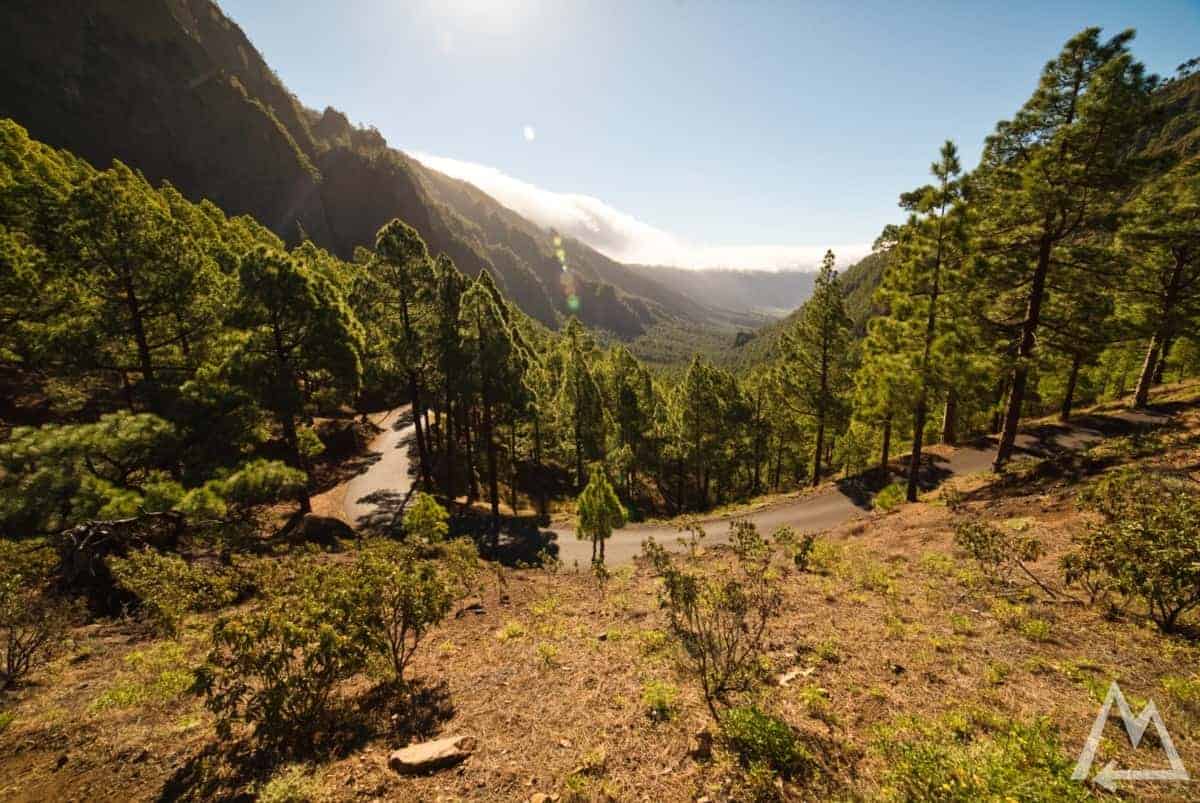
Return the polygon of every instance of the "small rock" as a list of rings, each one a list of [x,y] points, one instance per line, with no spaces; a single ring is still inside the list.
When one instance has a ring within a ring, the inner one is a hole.
[[[608,637],[607,631],[599,633],[596,637],[598,641],[607,641]]]
[[[409,746],[395,751],[390,755],[388,763],[391,769],[401,774],[417,774],[446,768],[464,761],[477,747],[478,741],[473,735],[454,736]]]
[[[810,676],[815,672],[815,667],[808,667],[803,669],[796,668],[776,676],[775,680],[777,685],[784,688],[797,678]]]
[[[900,675],[906,672],[906,668],[904,666],[897,664],[891,664],[891,671],[896,675]]]
[[[539,792],[534,794],[528,799],[528,803],[555,803],[559,800],[559,796]]]

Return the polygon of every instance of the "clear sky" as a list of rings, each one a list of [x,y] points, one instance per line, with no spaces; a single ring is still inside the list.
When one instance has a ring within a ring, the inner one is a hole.
[[[376,125],[392,145],[408,152],[487,166],[536,188],[602,200],[602,208],[685,243],[712,246],[869,244],[885,223],[897,219],[897,194],[925,182],[928,166],[944,138],[958,141],[967,167],[976,163],[984,136],[1028,97],[1044,64],[1070,35],[1091,24],[1113,33],[1128,26],[1138,29],[1133,51],[1153,71],[1169,76],[1181,61],[1200,55],[1200,0],[1121,2],[803,2],[787,0],[326,0],[218,0],[303,103],[313,107],[336,106],[357,123]]]

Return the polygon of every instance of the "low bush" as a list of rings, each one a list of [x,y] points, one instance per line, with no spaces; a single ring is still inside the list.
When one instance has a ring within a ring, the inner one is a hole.
[[[398,682],[403,680],[404,670],[429,629],[441,622],[451,608],[455,597],[453,585],[433,561],[417,558],[411,550],[391,541],[381,541],[362,549],[356,568],[358,578],[369,593],[369,610],[364,612],[373,627],[379,630]]]
[[[816,539],[814,533],[798,534],[790,527],[784,526],[777,529],[772,535],[772,539],[775,543],[791,561],[798,571],[803,572],[807,571]]]
[[[956,523],[954,540],[957,547],[975,561],[983,575],[992,583],[1011,586],[1014,574],[1019,570],[1037,583],[1043,585],[1024,564],[1038,560],[1044,553],[1043,545],[1037,538],[1001,529],[982,521],[969,520]]]
[[[642,693],[642,701],[651,720],[666,721],[671,719],[675,713],[675,706],[679,691],[677,687],[661,681],[650,681],[643,686]]]
[[[906,487],[903,483],[897,482],[893,482],[882,489],[876,494],[872,501],[874,509],[884,512],[889,512],[905,502],[906,498]]]
[[[729,709],[722,714],[720,721],[723,736],[745,767],[765,766],[787,779],[807,776],[813,771],[815,764],[813,757],[804,747],[790,726],[785,722],[753,706],[743,706]]]
[[[949,801],[967,803],[983,800],[1026,801],[1079,801],[1092,799],[1088,787],[1070,778],[1074,761],[1063,752],[1056,733],[1045,719],[1027,723],[1004,721],[971,713],[958,713],[939,720],[910,720],[881,734],[878,747],[886,759],[888,768],[881,793],[882,799],[893,801]]]
[[[329,722],[329,704],[338,684],[363,669],[372,653],[380,648],[380,633],[371,618],[374,590],[366,586],[354,570],[339,566],[305,564],[294,558],[290,563],[291,582],[278,588],[258,608],[219,618],[213,627],[211,652],[199,678],[208,706],[217,717],[217,732],[224,738],[229,737],[236,722],[250,724],[258,738],[283,744],[322,730]]]
[[[124,669],[113,683],[92,702],[90,709],[95,710],[104,710],[116,708],[136,708],[167,705],[175,702],[195,687],[196,675],[181,644],[173,641],[165,641],[143,649],[133,651],[124,657]]]
[[[52,594],[49,588],[49,576],[57,560],[53,551],[40,545],[0,540],[0,691],[17,684],[38,666],[50,658],[77,612],[76,607]]]
[[[158,632],[169,637],[177,637],[185,615],[190,612],[215,609],[233,602],[237,595],[235,578],[232,573],[188,563],[177,555],[162,553],[152,549],[133,551],[127,558],[109,557],[106,562],[118,588],[131,594],[136,600],[141,613],[146,616]]]
[[[1128,469],[1107,475],[1080,494],[1080,503],[1100,515],[1100,520],[1075,539],[1077,550],[1064,564],[1065,579],[1102,591],[1109,585],[1125,597],[1143,602],[1150,617],[1165,632],[1176,630],[1180,617],[1200,605],[1200,495],[1187,480]],[[1101,574],[1109,580],[1107,585],[1096,579]]]
[[[759,674],[767,625],[780,609],[782,600],[777,581],[778,574],[772,566],[774,550],[749,521],[734,521],[731,526],[731,543],[735,560],[709,571],[681,568],[661,546],[650,539],[643,544],[643,553],[663,582],[659,603],[668,611],[671,630],[685,650],[711,713],[717,718],[717,702],[723,702],[729,692],[748,688]]]

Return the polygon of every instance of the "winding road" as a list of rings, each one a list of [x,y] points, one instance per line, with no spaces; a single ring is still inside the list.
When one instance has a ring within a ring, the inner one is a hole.
[[[385,420],[392,421],[369,447],[382,456],[348,484],[344,505],[347,517],[357,528],[391,522],[413,487],[408,458],[408,442],[415,432],[406,407],[389,413]],[[698,519],[707,532],[706,545],[728,541],[728,527],[720,526],[736,516],[752,522],[766,533],[785,525],[804,533],[829,529],[871,510],[870,495],[857,490],[851,483],[834,484],[803,497],[783,500],[754,510]],[[1168,416],[1156,412],[1124,411],[1103,415],[1081,415],[1070,424],[1037,424],[1018,436],[1017,453],[1042,457],[1085,447],[1103,438],[1162,422]],[[932,488],[949,478],[988,470],[995,455],[996,445],[988,439],[976,444],[955,448],[946,455],[935,455],[923,485]],[[669,549],[682,549],[677,540],[681,534],[674,525],[652,524],[632,524],[614,532],[605,547],[608,564],[628,563],[640,553],[642,541],[651,537]],[[560,525],[543,530],[543,535],[552,535],[558,547],[558,557],[566,564],[588,565],[591,558],[591,542],[576,539],[573,527]]]

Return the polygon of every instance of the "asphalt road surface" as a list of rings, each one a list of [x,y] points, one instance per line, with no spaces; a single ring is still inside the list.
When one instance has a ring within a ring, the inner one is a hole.
[[[344,504],[348,519],[358,527],[389,523],[412,489],[407,445],[414,432],[406,407],[389,414],[384,430],[369,447],[382,456],[349,483]],[[736,517],[753,522],[760,530],[768,533],[785,524],[802,533],[824,531],[870,511],[870,497],[851,486],[834,485],[802,498],[786,500],[748,512],[699,519],[707,534],[704,544],[724,543],[728,540],[729,520]],[[1018,436],[1016,456],[1027,454],[1039,456],[1085,447],[1107,436],[1161,421],[1165,416],[1150,412],[1123,411],[1105,415],[1082,415],[1070,425],[1044,424]],[[606,544],[606,561],[611,565],[629,562],[639,554],[643,540],[653,538],[668,549],[683,549],[677,540],[682,534],[673,526],[657,524],[633,524],[614,532]],[[946,456],[936,456],[924,485],[932,487],[951,477],[988,470],[996,453],[995,442],[985,441],[978,444],[959,447]],[[567,565],[587,566],[591,558],[591,542],[576,539],[573,527],[559,525],[543,532],[554,537],[558,547],[558,557]]]

